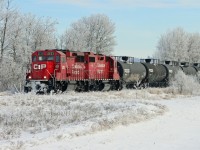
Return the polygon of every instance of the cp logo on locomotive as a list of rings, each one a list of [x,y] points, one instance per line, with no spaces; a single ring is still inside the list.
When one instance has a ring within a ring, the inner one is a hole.
[[[34,68],[35,70],[39,69],[43,69],[46,68],[46,64],[40,64],[42,65],[38,64],[34,64]]]

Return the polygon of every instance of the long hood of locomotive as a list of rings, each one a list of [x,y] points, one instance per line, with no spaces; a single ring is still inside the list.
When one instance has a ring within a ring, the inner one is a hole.
[[[129,82],[141,82],[144,78],[145,80],[146,74],[147,76],[146,69],[143,64],[137,62],[133,63],[129,64],[131,63],[127,63],[120,61],[119,60],[117,64],[118,67],[118,71],[121,78],[123,78],[124,81]]]

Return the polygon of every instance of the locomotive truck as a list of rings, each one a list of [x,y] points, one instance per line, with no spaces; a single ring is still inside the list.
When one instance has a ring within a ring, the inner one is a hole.
[[[131,89],[134,88],[144,88],[150,86],[157,87],[164,86],[168,86],[170,80],[180,68],[182,70],[187,74],[191,75],[195,75],[200,69],[199,63],[194,64],[193,66],[189,66],[188,63],[183,63],[180,65],[175,62],[166,61],[165,63],[159,63],[159,61],[154,59],[149,59],[141,60],[141,62],[134,62],[134,57],[118,56],[113,57],[100,54],[96,54],[92,52],[81,52],[66,50],[53,49],[51,50],[37,50],[32,54],[32,58],[31,69],[27,72],[26,77],[26,83],[24,89],[25,92],[35,91],[37,93],[48,93],[52,90],[56,92],[60,91],[73,90],[80,92],[87,91],[97,91],[120,90],[123,88]]]

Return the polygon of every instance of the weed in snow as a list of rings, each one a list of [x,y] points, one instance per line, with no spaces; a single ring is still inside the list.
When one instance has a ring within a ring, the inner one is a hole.
[[[119,124],[127,124],[131,122],[136,122],[150,117],[163,112],[163,108],[154,105],[149,103],[144,103],[131,100],[131,95],[124,97],[126,93],[122,92],[117,96],[117,92],[103,93],[105,94],[99,93],[76,93],[72,92],[70,93],[66,93],[62,95],[55,95],[51,96],[27,94],[17,94],[10,96],[0,98],[1,103],[0,108],[0,140],[16,138],[20,137],[22,132],[27,132],[33,134],[60,128],[67,125],[75,125],[79,124],[83,122],[92,122],[91,130],[95,131],[113,127]],[[151,106],[148,110],[148,105],[153,105]]]

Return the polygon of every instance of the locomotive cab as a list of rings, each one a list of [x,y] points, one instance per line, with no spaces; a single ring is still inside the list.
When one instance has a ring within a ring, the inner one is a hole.
[[[33,53],[32,56],[31,72],[27,80],[31,79],[32,80],[40,80],[47,81],[51,78],[56,77],[59,79],[61,79],[63,78],[62,74],[66,73],[62,71],[66,68],[65,67],[66,59],[64,54],[63,53],[52,50],[46,50],[44,51],[38,51]]]
[[[32,54],[32,58],[31,69],[29,73],[27,74],[26,79],[25,92],[28,92],[32,90],[32,89],[37,90],[41,90],[41,88],[49,89],[50,88],[46,86],[51,84],[48,83],[51,82],[52,88],[54,85],[52,84],[55,84],[55,80],[65,80],[66,78],[65,73],[66,75],[66,58],[64,53],[58,51],[52,50],[40,50],[38,51],[37,51]]]

